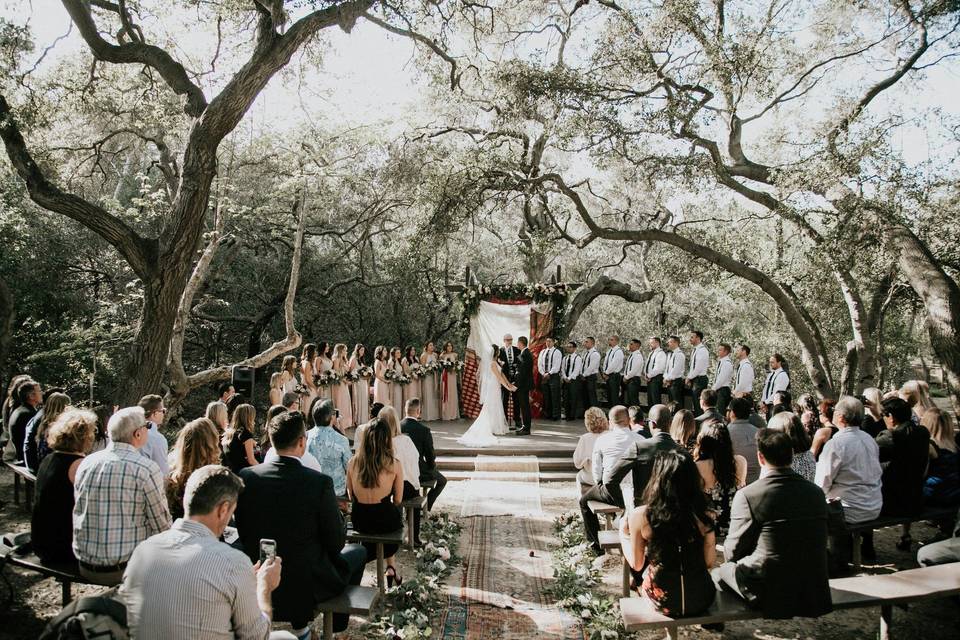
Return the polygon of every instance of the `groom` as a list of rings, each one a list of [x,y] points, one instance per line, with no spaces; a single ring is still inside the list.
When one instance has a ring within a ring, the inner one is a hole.
[[[512,382],[517,388],[514,394],[514,420],[519,426],[515,433],[520,436],[531,434],[531,413],[529,395],[530,391],[533,387],[533,356],[528,347],[528,339],[524,336],[519,336],[518,341],[520,351],[515,378]]]
[[[503,347],[500,349],[497,360],[505,377],[512,383],[516,383],[516,377],[520,359],[520,349],[513,345],[513,338],[511,334],[505,334],[503,337]],[[501,387],[501,393],[504,415],[509,418],[509,401],[512,394],[508,389]],[[519,428],[520,424],[517,420],[514,428]],[[516,412],[516,401],[514,404],[514,412]]]

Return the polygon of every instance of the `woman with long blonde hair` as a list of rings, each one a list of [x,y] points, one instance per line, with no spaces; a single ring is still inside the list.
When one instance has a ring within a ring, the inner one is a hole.
[[[352,403],[350,395],[350,388],[351,384],[345,377],[349,370],[347,348],[346,344],[340,343],[335,345],[333,352],[332,365],[332,370],[341,376],[341,381],[332,386],[332,400],[335,408],[339,413],[337,424],[341,431],[356,426],[353,416]]]
[[[282,384],[282,372],[275,372],[270,376],[269,389],[269,400],[270,406],[273,406],[282,404],[283,391]]]
[[[224,463],[236,473],[247,467],[257,465],[255,430],[256,410],[252,405],[242,404],[235,409],[231,423],[221,436],[221,445],[224,452]]]
[[[70,397],[64,393],[55,392],[50,394],[45,400],[39,420],[32,420],[27,426],[24,443],[24,451],[25,465],[35,474],[41,461],[50,451],[47,441],[47,432],[52,424],[68,409],[71,401]]]
[[[219,464],[221,459],[221,452],[218,441],[219,435],[217,428],[213,422],[206,418],[198,418],[186,424],[179,433],[171,454],[173,460],[169,474],[166,480],[166,492],[170,513],[173,518],[180,518],[184,516],[183,497],[186,484],[191,474],[196,470],[206,465]]]
[[[928,383],[922,380],[911,380],[904,383],[899,392],[900,397],[909,403],[918,421],[922,419],[925,412],[936,407],[929,396],[929,387]]]
[[[920,424],[930,432],[930,460],[924,488],[924,499],[927,504],[938,506],[957,506],[960,502],[960,453],[952,418],[949,414],[935,407],[925,411]]]
[[[229,426],[229,415],[228,408],[226,404],[218,400],[209,403],[206,408],[205,414],[205,418],[209,420],[213,423],[219,434],[224,433]]]

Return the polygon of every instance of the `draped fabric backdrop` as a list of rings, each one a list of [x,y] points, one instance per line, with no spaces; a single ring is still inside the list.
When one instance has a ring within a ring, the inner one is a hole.
[[[532,307],[529,300],[505,301],[495,301],[480,301],[477,313],[471,319],[471,329],[467,344],[466,366],[462,381],[462,401],[461,414],[466,418],[475,419],[482,408],[479,402],[478,382],[482,380],[490,365],[493,346],[503,346],[503,335],[509,333],[514,337],[514,345],[519,336],[530,336]]]

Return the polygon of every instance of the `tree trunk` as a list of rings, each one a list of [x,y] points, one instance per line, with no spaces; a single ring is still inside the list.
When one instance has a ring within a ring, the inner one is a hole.
[[[4,280],[0,277],[0,391],[0,399],[6,399],[6,384],[10,377],[7,371],[6,362],[10,344],[12,340],[13,327],[15,316],[15,307],[13,295]]]

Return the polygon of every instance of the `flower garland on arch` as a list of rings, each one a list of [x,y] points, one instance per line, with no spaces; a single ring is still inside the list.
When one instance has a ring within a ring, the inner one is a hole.
[[[571,289],[566,283],[508,283],[504,284],[482,285],[483,284],[465,286],[460,293],[460,300],[463,307],[463,312],[460,322],[460,327],[465,333],[469,332],[471,318],[477,314],[481,300],[499,299],[504,300],[519,300],[530,299],[536,304],[550,302],[554,303],[554,334],[563,335],[564,327],[564,312]]]

